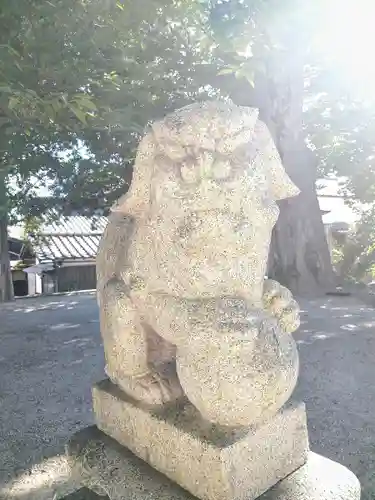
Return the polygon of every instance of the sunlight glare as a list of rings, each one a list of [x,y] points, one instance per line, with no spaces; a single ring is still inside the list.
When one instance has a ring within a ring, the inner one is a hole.
[[[34,465],[32,469],[14,480],[3,488],[0,488],[0,498],[14,499],[23,498],[31,500],[53,500],[55,491],[61,491],[65,494],[74,491],[77,487],[74,480],[69,462],[65,456],[55,456],[45,460],[41,463]]]
[[[362,92],[373,94],[373,83],[375,79],[375,66],[373,58],[375,31],[374,27],[375,11],[375,2],[371,0],[360,0],[356,3],[352,0],[329,0],[324,6],[324,15],[320,26],[319,47],[325,57],[329,59],[341,74],[342,78]]]

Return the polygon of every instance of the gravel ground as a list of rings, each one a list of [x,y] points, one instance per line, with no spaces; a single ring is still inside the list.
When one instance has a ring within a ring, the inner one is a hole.
[[[0,498],[39,499],[52,499],[50,490],[45,489],[46,484],[56,480],[56,463],[60,471],[61,481],[65,479],[64,460],[59,457],[69,436],[77,430],[92,423],[90,386],[104,375],[104,364],[99,332],[98,315],[93,293],[17,300],[14,304],[0,305]],[[362,500],[368,500],[375,496],[375,395],[373,362],[375,353],[375,311],[350,298],[340,297],[329,297],[308,302],[302,301],[302,325],[296,335],[301,359],[301,373],[296,395],[306,401],[311,445],[312,449],[344,464],[359,476],[364,490]],[[76,500],[90,497],[83,494],[68,497]]]

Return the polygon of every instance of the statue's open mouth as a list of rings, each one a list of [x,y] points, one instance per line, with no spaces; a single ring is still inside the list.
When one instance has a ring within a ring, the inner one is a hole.
[[[202,209],[200,210],[195,210],[186,217],[182,221],[178,228],[179,236],[184,239],[192,237],[194,235],[203,237],[210,234],[215,235],[219,235],[224,233],[236,233],[242,229],[246,229],[251,225],[249,220],[244,214],[234,213],[220,209]]]

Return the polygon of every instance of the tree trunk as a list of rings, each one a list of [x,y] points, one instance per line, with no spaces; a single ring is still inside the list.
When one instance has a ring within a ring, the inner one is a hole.
[[[12,300],[14,299],[14,294],[13,287],[10,264],[10,259],[8,247],[8,219],[6,209],[6,195],[5,180],[0,171],[0,303]]]
[[[238,105],[255,107],[259,109],[261,118],[269,127],[279,152],[285,170],[300,190],[300,196],[280,202],[280,216],[273,233],[269,258],[268,275],[286,286],[296,295],[321,294],[334,287],[334,277],[329,249],[316,192],[317,161],[312,151],[307,148],[303,128],[304,67],[306,40],[300,41],[295,37],[290,41],[290,33],[294,34],[302,31],[297,27],[293,28],[291,23],[287,23],[286,34],[279,33],[279,38],[284,38],[284,50],[273,49],[266,62],[266,72],[256,75],[254,89],[244,79],[240,80],[228,77],[221,82],[221,89],[230,95],[231,99]]]
[[[260,110],[260,117],[268,126],[273,136],[286,172],[300,190],[300,194],[294,198],[280,202],[280,216],[273,233],[269,262],[269,276],[286,286],[295,294],[319,294],[332,288],[334,281],[330,254],[323,224],[316,192],[317,163],[313,152],[307,148],[303,128],[304,67],[306,42],[295,36],[302,29],[290,22],[285,31],[278,34],[283,43],[284,50],[274,49],[267,60],[265,74],[259,75],[255,84],[257,106]]]
[[[334,279],[330,255],[315,189],[315,183],[308,179],[309,175],[305,172],[306,178],[304,178],[304,171],[313,170],[308,164],[308,157],[305,151],[293,151],[294,158],[284,159],[285,168],[293,181],[299,188],[301,192],[295,199],[280,201],[280,217],[274,229],[269,259],[268,275],[286,286],[295,294],[301,295],[318,294],[323,293],[333,288]]]
[[[281,157],[285,170],[301,192],[299,196],[280,202],[280,216],[273,233],[269,258],[268,275],[286,286],[296,295],[321,294],[333,287],[334,279],[330,255],[315,187],[317,166],[315,156],[306,146],[302,124],[303,100],[303,64],[288,66],[281,57],[270,62],[267,74],[257,75],[254,89],[242,82],[234,90],[230,89],[231,98],[237,105],[257,107],[260,111],[260,117],[270,129]]]

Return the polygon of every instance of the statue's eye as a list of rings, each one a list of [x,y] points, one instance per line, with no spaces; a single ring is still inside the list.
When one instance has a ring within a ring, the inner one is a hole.
[[[180,168],[181,176],[183,181],[189,184],[197,184],[200,180],[200,165],[198,161],[192,157],[188,157],[182,161]]]

